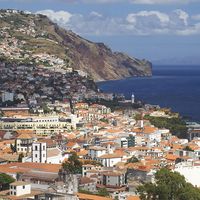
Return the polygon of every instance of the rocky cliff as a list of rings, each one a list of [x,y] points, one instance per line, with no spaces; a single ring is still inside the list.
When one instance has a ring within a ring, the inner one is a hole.
[[[0,10],[0,58],[22,63],[31,63],[40,66],[52,68],[58,67],[63,69],[72,68],[86,72],[96,81],[118,79],[134,76],[152,76],[152,68],[151,63],[145,60],[140,60],[118,52],[114,52],[102,43],[95,43],[87,40],[70,31],[63,29],[54,23],[45,16],[38,14],[33,14],[12,10]]]

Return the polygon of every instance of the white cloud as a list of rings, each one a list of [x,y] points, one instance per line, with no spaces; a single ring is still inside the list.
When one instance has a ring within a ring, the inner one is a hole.
[[[184,11],[180,9],[175,10],[174,12],[178,17],[179,19],[183,21],[184,25],[188,25],[188,20],[189,16],[188,13],[187,13]]]
[[[200,23],[196,23],[198,24],[194,24],[194,26],[188,27],[185,29],[181,30],[177,30],[177,32],[175,32],[179,35],[187,36],[190,35],[195,35],[200,34]]]
[[[143,18],[152,17],[156,17],[160,22],[164,24],[169,22],[169,16],[166,14],[162,13],[158,11],[139,11],[141,12],[129,14],[127,17],[127,21],[131,23],[134,23],[135,24],[138,18],[140,18],[145,17]]]
[[[196,14],[198,15],[193,15],[191,18],[198,21],[200,20],[200,14]]]
[[[126,17],[113,17],[105,16],[95,11],[85,15],[81,14],[70,13],[66,11],[58,11],[48,10],[38,11],[37,13],[45,14],[51,19],[65,28],[70,29],[78,34],[85,35],[148,35],[162,35],[166,34],[177,35],[189,35],[200,34],[200,23],[197,23],[195,20],[199,19],[200,15],[192,16],[192,17],[186,12],[180,9],[172,11],[168,13],[154,10],[152,11],[146,11],[146,10],[133,13],[129,13]]]
[[[198,2],[200,0],[129,0],[133,3],[138,4],[186,4],[194,2]]]
[[[66,11],[56,11],[58,12],[51,10],[42,10],[35,13],[37,14],[41,14],[45,15],[51,19],[53,21],[59,24],[64,24],[68,23],[70,19],[72,16],[72,14]]]
[[[103,17],[102,14],[99,13],[95,11],[92,11],[90,14],[91,16],[96,17],[101,17],[99,18]]]

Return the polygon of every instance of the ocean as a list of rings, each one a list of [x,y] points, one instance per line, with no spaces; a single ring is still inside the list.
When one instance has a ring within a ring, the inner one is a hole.
[[[170,107],[174,112],[178,112],[184,117],[188,117],[192,120],[200,122],[200,66],[153,66],[153,77],[137,77],[129,78],[120,80],[112,81],[99,82],[97,86],[105,92],[123,93],[127,99],[130,99],[132,93],[134,93],[136,99],[140,100],[146,103],[159,105],[162,107]]]

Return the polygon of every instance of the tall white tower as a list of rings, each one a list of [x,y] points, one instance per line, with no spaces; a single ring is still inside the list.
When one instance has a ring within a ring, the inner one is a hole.
[[[46,143],[45,143],[35,142],[37,143],[33,143],[32,146],[32,162],[41,163],[46,163],[47,161],[47,152]]]
[[[135,96],[132,92],[131,99],[131,103],[134,104],[135,102]]]

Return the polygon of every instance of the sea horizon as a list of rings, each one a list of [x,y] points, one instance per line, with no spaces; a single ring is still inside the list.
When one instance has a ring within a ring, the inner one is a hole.
[[[124,79],[99,82],[97,84],[100,89],[105,92],[110,92],[124,94],[126,99],[130,99],[131,94],[134,93],[137,99],[147,104],[158,105],[164,107],[171,108],[173,112],[178,112],[182,116],[188,118],[193,121],[197,121],[200,122],[200,113],[198,113],[198,107],[200,107],[200,103],[198,103],[197,99],[200,98],[200,90],[197,85],[200,85],[200,65],[153,65],[153,72],[152,76],[148,77],[129,77]]]

